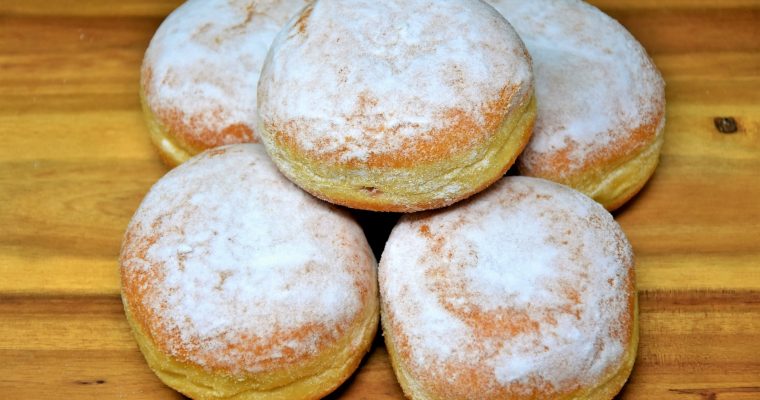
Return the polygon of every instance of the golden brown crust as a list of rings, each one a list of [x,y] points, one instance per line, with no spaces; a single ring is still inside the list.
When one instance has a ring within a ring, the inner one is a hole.
[[[665,114],[664,80],[646,51],[624,27],[595,7],[582,1],[550,0],[521,1],[517,0],[489,0],[513,25],[523,39],[534,60],[539,108],[535,134],[518,161],[521,174],[547,179],[567,185],[588,195],[610,210],[620,206],[643,186],[657,165],[657,154],[639,155],[646,153],[661,140]]]
[[[597,385],[578,392],[559,397],[555,392],[546,391],[541,392],[533,388],[526,388],[512,387],[522,394],[518,394],[514,392],[501,392],[493,398],[501,400],[553,399],[558,400],[609,400],[619,393],[625,384],[633,368],[637,354],[639,339],[639,317],[637,296],[632,296],[633,308],[631,330],[631,336],[625,356],[618,370],[611,373],[607,381],[600,381]],[[425,389],[422,383],[413,378],[408,369],[403,363],[398,350],[399,346],[403,342],[395,336],[395,332],[388,320],[388,313],[382,306],[381,319],[385,343],[394,372],[402,388],[405,397],[412,400],[439,400],[476,398],[481,399],[488,399],[482,394],[477,394],[478,388],[482,388],[484,384],[491,383],[480,376],[469,376],[462,385],[450,391],[430,392]],[[443,382],[432,382],[432,386],[443,386]],[[458,398],[455,393],[461,394]]]
[[[218,125],[225,120],[221,117],[222,110],[210,111],[201,115],[188,115],[176,107],[151,107],[148,99],[151,97],[150,86],[146,86],[144,82],[149,81],[153,71],[148,67],[144,67],[143,73],[144,77],[140,95],[145,117],[148,121],[151,130],[156,130],[152,134],[159,137],[164,137],[172,142],[173,146],[192,156],[201,152],[206,149],[234,143],[254,143],[258,142],[252,129],[243,123],[234,123],[217,130],[208,127]],[[156,146],[161,154],[170,166],[175,166],[187,160],[173,156],[154,140]]]
[[[370,348],[377,329],[379,316],[377,298],[371,299],[360,318],[350,327],[350,332],[341,340],[330,348],[304,363],[292,366],[281,365],[260,373],[233,376],[226,373],[220,373],[201,368],[193,363],[183,362],[161,351],[134,316],[124,294],[123,294],[125,314],[139,347],[150,367],[163,382],[174,389],[194,399],[275,400],[314,400],[322,398],[333,391],[348,378],[358,367],[362,359]]]
[[[440,367],[440,373],[432,373],[426,368],[421,370],[404,362],[413,358],[412,347],[399,322],[387,308],[382,307],[382,323],[385,339],[397,377],[407,383],[402,385],[408,398],[418,400],[490,399],[502,400],[553,399],[559,400],[590,399],[586,394],[602,390],[611,394],[598,398],[608,400],[618,393],[630,373],[638,344],[636,292],[634,286],[634,268],[630,266],[626,281],[628,292],[628,313],[622,314],[618,320],[619,328],[611,333],[626,349],[626,354],[621,364],[610,366],[603,380],[592,386],[585,386],[578,380],[568,381],[561,387],[556,387],[547,382],[536,379],[526,384],[515,383],[507,386],[494,385],[494,376],[491,370],[464,362],[448,361]],[[476,303],[480,294],[469,293],[466,286],[449,287],[450,281],[463,282],[466,278],[462,276],[454,278],[448,275],[459,272],[449,265],[429,270],[430,285],[447,312],[455,316],[470,328],[472,351],[485,352],[482,346],[501,336],[538,335],[542,324],[546,323],[547,315],[540,315],[527,310],[507,307],[494,310],[486,310]],[[579,318],[580,299],[579,292],[569,286],[565,286],[563,296],[568,302],[556,310],[547,312],[550,320],[561,314],[573,314]],[[443,243],[442,233],[434,237],[430,235],[432,247],[437,248]],[[605,387],[611,380],[615,380],[612,388]],[[617,379],[623,370],[623,380]]]
[[[222,130],[212,130],[205,127],[208,115],[200,117],[194,116],[189,117],[180,110],[175,108],[156,109],[155,113],[161,121],[163,125],[167,127],[169,132],[182,144],[184,148],[196,154],[205,149],[235,143],[245,143],[249,142],[254,143],[258,142],[254,135],[253,130],[241,122],[225,126]],[[221,112],[218,110],[210,113],[211,117],[217,115]]]
[[[327,152],[324,144],[308,149],[300,145],[297,139],[303,132],[303,121],[291,121],[283,126],[271,125],[265,127],[274,138],[274,145],[285,147],[289,152],[319,163],[327,163],[354,168],[412,168],[421,163],[428,163],[444,159],[487,145],[508,119],[520,117],[513,104],[526,104],[534,93],[515,86],[507,86],[501,90],[498,99],[487,103],[481,109],[474,112],[466,112],[460,109],[450,109],[441,113],[441,122],[447,128],[430,131],[419,136],[436,138],[433,140],[421,140],[417,137],[404,138],[399,149],[393,152],[372,151],[364,160],[347,159],[343,157],[348,150],[344,147]],[[371,141],[365,145],[369,148],[381,149],[389,147],[387,141],[398,140],[403,125],[387,126],[381,124],[376,126],[365,126],[364,131],[375,134],[367,137]],[[369,99],[365,96],[359,97],[357,114],[347,120],[364,118],[372,106],[377,103],[377,99]],[[484,115],[484,122],[476,122],[476,115]],[[515,99],[516,94],[523,94],[522,98]],[[526,138],[525,145],[530,137],[529,132]]]
[[[637,340],[635,279],[631,247],[610,215],[586,197],[563,186],[534,178],[514,177],[505,179],[492,189],[441,212],[420,213],[404,217],[394,229],[384,251],[380,265],[381,308],[384,334],[394,368],[407,396],[413,399],[595,399],[610,399],[624,383],[635,358]],[[509,221],[514,227],[509,227],[487,221]]]
[[[634,128],[620,127],[626,134],[615,135],[616,139],[608,144],[598,151],[588,154],[581,164],[570,158],[569,154],[575,150],[574,144],[570,143],[561,150],[554,153],[536,154],[529,169],[524,163],[520,163],[520,171],[528,175],[556,181],[561,176],[565,181],[570,182],[591,171],[605,170],[610,164],[617,164],[621,160],[629,159],[657,140],[661,124],[665,116],[664,104],[658,114],[653,117],[651,121]]]
[[[625,204],[640,192],[648,182],[653,175],[659,163],[659,147],[656,142],[649,146],[657,146],[658,150],[653,154],[646,157],[650,160],[647,160],[649,165],[644,168],[639,169],[639,178],[634,181],[627,190],[623,191],[620,195],[616,196],[611,200],[602,202],[602,205],[609,211],[614,211],[621,207]]]
[[[466,199],[484,190],[500,179],[505,175],[529,141],[533,128],[533,123],[532,121],[521,128],[523,132],[514,132],[520,139],[518,147],[508,163],[503,166],[500,171],[487,180],[458,197],[451,199],[443,199],[407,205],[392,204],[388,203],[384,204],[366,200],[334,197],[328,198],[317,192],[312,192],[307,189],[304,189],[314,196],[333,203],[351,208],[357,209],[370,210],[380,212],[415,212],[421,210],[428,210],[442,208]]]
[[[140,95],[140,99],[143,112],[143,116],[146,123],[151,141],[158,153],[160,158],[164,164],[172,168],[186,161],[200,151],[193,149],[188,148],[175,138],[171,134],[170,130],[165,127],[161,121],[150,108],[145,97],[144,91],[141,88]]]
[[[167,317],[165,309],[149,307],[159,290],[155,286],[164,284],[166,265],[155,264],[143,269],[121,269],[121,277],[123,297],[133,311],[133,319],[146,334],[159,351],[165,354],[173,354],[173,358],[184,363],[200,363],[206,370],[222,374],[236,374],[237,367],[230,369],[229,359],[237,358],[243,355],[259,359],[257,363],[258,367],[265,370],[295,367],[314,358],[314,352],[319,353],[326,351],[334,345],[336,338],[346,335],[345,328],[357,324],[356,320],[344,320],[331,323],[308,323],[293,329],[277,329],[266,337],[257,337],[245,332],[238,333],[239,342],[228,343],[224,349],[218,349],[213,352],[197,351],[204,348],[197,338],[185,339],[189,334],[173,328],[168,328],[164,321]],[[143,236],[136,236],[132,230],[128,230],[124,240],[121,258],[125,260],[148,260],[147,252],[158,241],[159,235]],[[356,276],[355,286],[362,304],[373,304],[374,293],[370,293],[366,288],[366,277]],[[289,348],[285,344],[302,342],[308,339],[313,344],[311,348]],[[275,349],[284,349],[280,358],[270,358]],[[226,277],[222,276],[220,286]],[[362,316],[357,314],[354,318],[358,319]]]
[[[291,391],[307,393],[309,399],[337,386],[352,372],[367,349],[376,330],[378,307],[374,257],[359,226],[344,212],[316,200],[301,191],[279,174],[260,145],[243,144],[210,149],[167,174],[149,192],[127,228],[120,256],[123,300],[137,338],[151,366],[164,381],[177,388],[190,387],[194,396],[205,391],[252,392],[238,398],[290,398]],[[281,220],[298,210],[286,224]],[[227,398],[206,393],[206,397]]]
[[[165,19],[154,35],[146,51],[141,70],[140,86],[143,100],[160,130],[155,136],[171,141],[176,150],[168,150],[158,145],[162,154],[169,154],[172,165],[186,160],[172,153],[194,155],[206,149],[229,144],[256,142],[256,89],[260,71],[270,44],[283,24],[310,0],[276,0],[263,1],[241,0],[190,0],[181,5]]]
[[[610,211],[617,209],[637,194],[644,186],[653,174],[658,164],[660,151],[663,143],[663,134],[665,117],[663,109],[654,122],[640,126],[629,136],[617,135],[618,139],[605,146],[603,151],[590,154],[582,164],[569,160],[567,155],[573,150],[570,145],[563,150],[550,155],[546,154],[531,155],[531,166],[527,166],[522,160],[518,160],[518,166],[521,174],[551,180],[574,188],[591,197]]]
[[[270,155],[286,176],[310,194],[329,202],[354,208],[388,212],[411,212],[444,207],[469,197],[483,190],[503,176],[529,141],[532,133],[536,110],[535,98],[530,92],[484,142],[476,147],[454,154],[432,163],[421,162],[409,167],[398,166],[369,168],[363,165],[343,165],[331,162],[312,161],[305,155],[290,152],[288,147],[270,147]],[[265,144],[270,135],[264,134]]]
[[[491,7],[481,2],[453,0],[432,9],[422,0],[393,0],[384,2],[327,0],[315,3],[287,25],[271,47],[259,87],[259,136],[280,170],[294,182],[317,197],[339,204],[377,211],[411,211],[444,206],[467,197],[491,183],[508,168],[525,143],[526,126],[533,124],[533,81],[529,54],[510,25]]]

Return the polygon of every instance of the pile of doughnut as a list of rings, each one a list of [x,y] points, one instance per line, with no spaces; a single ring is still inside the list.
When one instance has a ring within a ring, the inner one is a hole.
[[[127,227],[120,256],[122,295],[126,316],[148,365],[165,384],[194,399],[319,399],[332,392],[357,370],[380,328],[397,378],[409,399],[611,399],[621,390],[633,367],[639,338],[633,249],[611,214],[640,190],[656,169],[664,137],[664,81],[643,48],[621,25],[591,5],[578,0],[189,0],[167,17],[151,41],[142,66],[140,96],[152,141],[171,170],[150,189]],[[358,224],[351,210],[403,213],[385,242],[378,262],[367,239],[374,226]]]

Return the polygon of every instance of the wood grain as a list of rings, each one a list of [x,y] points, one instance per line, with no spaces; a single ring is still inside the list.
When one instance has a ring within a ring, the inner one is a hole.
[[[147,44],[163,17],[181,2],[173,0],[81,1],[0,0],[0,335],[0,397],[12,399],[166,399],[182,397],[160,383],[148,369],[130,335],[120,303],[117,259],[123,230],[146,191],[166,171],[150,145],[137,98],[140,61]],[[615,214],[635,247],[641,304],[641,343],[635,370],[620,399],[727,400],[760,399],[760,0],[597,0],[592,2],[622,22],[645,46],[667,79],[668,121],[661,164],[651,182],[634,201]],[[333,395],[333,399],[401,399],[380,335],[358,373]],[[739,131],[731,135],[717,132],[714,117],[734,117]]]

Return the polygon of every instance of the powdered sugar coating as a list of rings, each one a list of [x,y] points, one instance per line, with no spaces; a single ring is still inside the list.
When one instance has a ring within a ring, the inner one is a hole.
[[[596,8],[579,0],[487,0],[510,21],[521,36],[533,57],[538,107],[538,115],[533,136],[520,159],[521,166],[526,172],[539,171],[541,176],[557,175],[564,177],[586,168],[595,162],[630,156],[655,140],[655,135],[662,135],[662,129],[657,129],[664,117],[664,81],[643,48],[623,26]]]
[[[182,135],[184,140],[202,147],[253,141],[256,127],[257,87],[260,72],[270,45],[282,26],[308,2],[307,0],[189,0],[170,14],[158,29],[146,52],[142,72],[143,88],[148,105],[163,123]]]
[[[121,261],[124,300],[135,317],[161,350],[180,360],[194,363],[208,369],[236,374],[260,372],[272,365],[294,365],[309,359],[347,334],[348,328],[360,318],[371,296],[376,296],[375,261],[361,229],[348,215],[304,193],[279,174],[260,145],[245,144],[223,147],[208,151],[170,172],[153,186],[129,224],[122,250]]]
[[[448,394],[445,398],[508,398],[512,395],[531,393],[537,398],[553,398],[591,385],[618,369],[630,344],[633,319],[633,257],[630,245],[612,216],[589,198],[566,187],[536,178],[508,177],[473,199],[441,211],[403,217],[390,236],[380,262],[380,284],[385,334],[393,337],[401,362],[428,392]]]
[[[438,2],[427,0],[321,0],[289,22],[275,40],[263,70],[259,90],[259,114],[264,128],[279,140],[291,143],[302,152],[345,163],[363,163],[374,157],[393,156],[404,157],[413,152],[414,145],[446,141],[447,129],[472,129],[467,140],[454,143],[447,151],[452,153],[464,151],[490,134],[512,110],[532,95],[532,73],[526,50],[512,28],[494,9],[481,1],[457,0]]]

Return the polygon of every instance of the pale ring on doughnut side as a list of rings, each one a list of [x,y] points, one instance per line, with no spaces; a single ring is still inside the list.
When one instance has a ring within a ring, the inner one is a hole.
[[[272,40],[287,21],[310,1],[306,0],[189,0],[182,4],[165,19],[153,37],[146,51],[141,70],[140,97],[151,140],[166,164],[176,166],[203,150],[223,145],[257,141],[256,126],[256,89],[261,68]]]
[[[603,207],[581,193],[552,182],[530,177],[507,177],[476,196],[446,209],[404,216],[392,232],[381,258],[379,273],[383,332],[393,366],[405,394],[413,400],[487,400],[570,399],[609,400],[621,389],[633,367],[638,341],[637,303],[632,249],[622,230]]]
[[[125,314],[148,365],[164,383],[194,399],[287,400],[321,398],[335,389],[353,373],[373,341],[379,318],[375,259],[360,226],[345,212],[306,194],[278,173],[260,144],[238,144],[209,149],[169,172],[151,188],[127,228],[120,256],[122,292]]]
[[[579,0],[489,0],[514,26],[523,39],[533,58],[538,110],[534,134],[518,161],[520,172],[525,175],[543,178],[570,186],[590,196],[610,211],[618,208],[632,197],[645,185],[656,169],[664,139],[665,115],[664,81],[646,51],[623,26],[596,8]]]
[[[459,0],[432,3],[422,0],[322,0],[308,7],[288,23],[275,40],[263,68],[259,88],[259,128],[262,143],[282,173],[309,193],[336,204],[374,211],[410,212],[447,206],[479,192],[497,180],[511,166],[530,138],[536,113],[530,56],[509,23],[494,9],[481,1]]]

